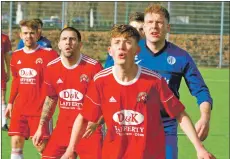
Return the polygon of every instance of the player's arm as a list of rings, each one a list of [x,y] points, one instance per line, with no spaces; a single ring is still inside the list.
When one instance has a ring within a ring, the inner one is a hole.
[[[45,102],[44,102],[42,111],[40,121],[38,127],[38,128],[32,139],[33,143],[35,146],[39,146],[41,144],[42,140],[41,141],[42,134],[42,130],[45,124],[49,124],[48,123],[53,115],[55,108],[57,104],[58,99],[59,98],[55,97],[46,96]]]
[[[12,53],[11,50],[12,52],[11,43],[8,37],[6,44],[7,42],[6,49],[6,53],[4,54],[4,58],[6,66],[6,81],[8,81],[10,77],[10,67],[11,53]]]
[[[71,157],[72,157],[75,147],[79,142],[83,135],[83,131],[84,133],[87,125],[87,123],[88,121],[97,122],[98,120],[102,115],[101,108],[100,92],[94,81],[91,81],[88,87],[87,92],[84,98],[83,109],[81,113],[79,114],[75,120],[73,127],[69,144],[67,149],[65,153],[61,158],[62,159],[68,159]]]
[[[89,137],[95,132],[99,125],[105,124],[104,123],[104,119],[102,115],[97,122],[93,122],[89,121],[85,132],[83,136],[83,138],[87,138]],[[97,63],[94,68],[92,72],[92,77],[94,76],[103,69],[102,65],[99,63]]]
[[[215,157],[205,149],[198,137],[194,127],[191,120],[187,114],[184,110],[185,109],[183,104],[177,99],[169,88],[165,80],[163,79],[161,79],[159,86],[158,84],[159,95],[160,93],[160,98],[162,105],[171,118],[176,118],[181,128],[195,147],[197,153],[198,159],[204,159],[202,158],[209,159],[215,159]]]
[[[192,58],[188,55],[186,60],[187,62],[185,69],[184,70],[184,77],[187,85],[189,89],[191,94],[196,97],[198,105],[199,105],[200,109],[200,118],[197,122],[195,126],[199,137],[202,141],[206,139],[208,135],[209,129],[209,125],[211,114],[211,110],[213,105],[213,101],[210,94],[209,90],[203,79],[201,74],[195,64]]]
[[[16,62],[15,55],[13,54],[10,64],[10,66],[12,74],[12,80],[10,94],[8,103],[7,108],[5,112],[5,116],[8,118],[11,118],[11,116],[13,108],[13,104],[17,95],[18,95],[18,91],[20,79],[18,75],[18,71],[16,67]]]
[[[215,157],[205,149],[200,140],[193,125],[191,120],[188,115],[184,110],[183,112],[179,113],[176,117],[177,120],[181,128],[186,135],[194,146],[196,150],[198,159],[215,159]]]
[[[89,122],[85,119],[84,118],[80,113],[75,120],[72,130],[72,131],[69,144],[67,148],[65,153],[64,154],[61,158],[62,159],[68,159],[73,157],[76,145],[77,145],[82,137],[84,131],[87,125],[87,122]]]
[[[101,125],[104,124],[104,118],[105,117],[101,116],[96,123],[92,122],[89,121],[85,132],[83,136],[81,137],[83,138],[87,138],[91,136],[96,130],[100,124]]]

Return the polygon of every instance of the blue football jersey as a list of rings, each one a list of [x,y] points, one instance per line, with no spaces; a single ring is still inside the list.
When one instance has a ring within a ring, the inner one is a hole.
[[[146,46],[146,40],[140,40],[139,45],[141,49],[140,53],[135,57],[135,62],[140,65],[147,68],[155,71],[159,73],[163,77],[164,77],[167,82],[169,87],[178,98],[180,97],[179,92],[181,81],[183,76],[188,87],[191,94],[196,97],[198,106],[205,101],[209,102],[212,106],[213,102],[209,90],[204,81],[199,71],[190,55],[186,51],[182,49],[170,42],[166,42],[166,44],[162,50],[155,54]],[[177,123],[176,119],[170,119],[168,115],[163,111],[161,111],[162,117],[166,134],[176,135],[177,131]],[[105,67],[109,67],[113,65],[113,60],[110,56],[110,60],[106,61]]]
[[[41,45],[43,47],[48,48],[52,48],[51,43],[46,37],[41,36],[37,42],[37,44]],[[24,47],[24,43],[22,39],[21,38],[18,44],[17,49],[20,49]]]

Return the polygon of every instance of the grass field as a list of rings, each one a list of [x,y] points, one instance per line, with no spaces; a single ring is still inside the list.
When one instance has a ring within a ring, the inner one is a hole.
[[[204,143],[205,147],[215,155],[217,159],[229,159],[229,69],[220,69],[200,68],[202,74],[209,88],[214,101],[214,107],[212,112],[211,121],[211,126],[209,136]],[[199,118],[199,110],[197,106],[196,101],[190,94],[184,82],[183,81],[180,90],[181,100],[185,105],[187,111],[194,122]],[[196,159],[196,153],[192,145],[184,134],[179,129],[179,159]],[[2,154],[1,152],[2,159],[10,159],[10,138],[8,137],[6,132],[2,132],[2,136],[1,137],[2,141],[1,146]],[[32,145],[31,141],[27,141],[25,144],[24,153],[24,159],[39,159],[40,157]],[[57,111],[55,114],[55,120],[57,115]]]

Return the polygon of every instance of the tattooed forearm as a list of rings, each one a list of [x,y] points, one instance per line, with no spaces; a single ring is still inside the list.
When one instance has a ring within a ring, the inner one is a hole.
[[[40,125],[44,125],[44,123],[48,121],[48,117],[50,116],[52,112],[52,108],[56,106],[57,102],[57,99],[52,98],[47,96],[43,105],[42,115],[41,116],[40,121]]]

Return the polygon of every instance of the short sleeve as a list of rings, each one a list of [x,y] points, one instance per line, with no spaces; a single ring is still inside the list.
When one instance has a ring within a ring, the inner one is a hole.
[[[45,87],[44,85],[44,87],[45,91],[44,91],[46,95],[52,97],[56,97],[57,95],[56,91],[52,83],[52,72],[51,68],[48,67],[45,71],[44,82]]]
[[[158,91],[159,89],[160,99],[162,104],[164,108],[168,114],[171,118],[174,118],[182,112],[183,112],[185,108],[184,106],[176,97],[168,87],[168,86],[165,80],[162,78],[159,82]]]
[[[95,81],[92,80],[89,85],[87,91],[87,92],[84,99],[83,108],[81,113],[85,119],[86,118],[89,121],[97,122],[101,115],[102,115],[101,108],[101,101],[99,91],[97,86],[96,85]]]

